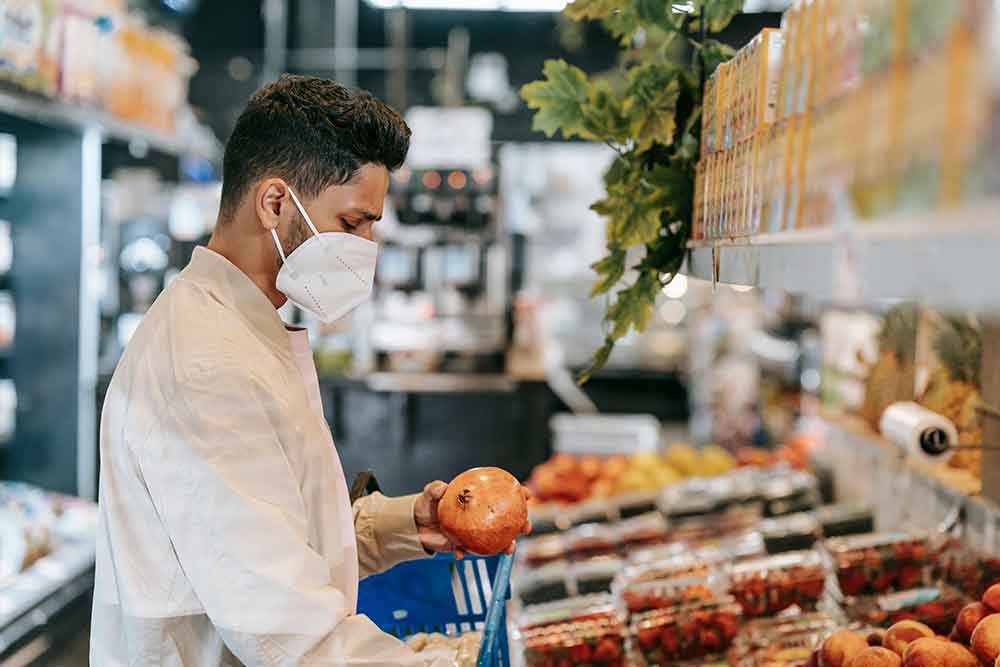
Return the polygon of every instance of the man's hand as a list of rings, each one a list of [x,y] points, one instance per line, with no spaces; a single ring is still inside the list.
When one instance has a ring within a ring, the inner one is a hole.
[[[450,541],[445,535],[441,533],[438,517],[438,504],[448,488],[447,484],[441,481],[435,481],[426,485],[423,491],[417,498],[414,510],[414,517],[419,533],[422,545],[427,552],[453,552],[456,558],[460,559],[464,556],[464,552]],[[525,487],[521,485],[521,491],[526,501],[530,498],[530,491]],[[531,523],[529,519],[522,530],[522,534],[528,534],[531,530]],[[515,546],[512,542],[504,552],[513,553]]]

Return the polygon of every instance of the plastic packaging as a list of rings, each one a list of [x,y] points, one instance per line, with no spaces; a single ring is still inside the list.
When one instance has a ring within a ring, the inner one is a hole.
[[[595,557],[616,555],[618,549],[616,531],[610,525],[600,524],[588,524],[578,526],[565,533],[563,539],[567,556],[572,560],[583,560]]]
[[[721,654],[728,648],[736,637],[741,619],[741,608],[730,598],[723,598],[717,601],[678,606],[674,608],[647,612],[633,618],[630,629],[643,660],[641,664],[650,666],[673,664],[680,660],[687,660]]]
[[[815,551],[799,551],[735,563],[730,570],[730,592],[742,606],[746,617],[772,616],[794,606],[805,611],[814,610],[824,591],[826,575],[823,568],[820,554]]]
[[[622,570],[623,562],[619,557],[600,557],[572,564],[570,570],[570,575],[575,583],[577,594],[582,595],[610,592],[612,588],[612,583],[618,573]]]
[[[625,627],[618,618],[597,618],[544,626],[523,633],[525,667],[548,667],[552,665],[563,667],[623,667],[625,660]]]
[[[725,595],[726,579],[717,573],[712,573],[706,576],[691,576],[629,584],[621,588],[621,596],[627,610],[631,614],[658,609],[665,609],[690,603],[714,601]]]
[[[813,510],[813,515],[820,524],[823,536],[829,538],[868,533],[874,532],[874,517],[872,511],[864,506],[845,504],[823,506]]]
[[[874,533],[827,540],[826,547],[833,558],[841,593],[846,596],[883,593],[894,590],[905,590],[921,585],[925,577],[925,571],[931,557],[931,549],[926,535],[919,533]]]
[[[658,512],[648,512],[619,522],[613,526],[616,536],[616,540],[626,551],[663,544],[668,540],[668,525],[666,519]]]
[[[566,559],[566,548],[562,534],[550,534],[547,535],[519,540],[518,547],[518,555],[528,567],[539,567],[555,561]]]
[[[568,564],[564,561],[556,561],[539,568],[527,570],[521,569],[516,575],[512,583],[513,592],[526,605],[545,603],[563,599],[570,596],[569,573]]]
[[[845,614],[852,620],[886,628],[901,620],[916,620],[929,626],[939,634],[947,635],[953,626],[960,610],[971,600],[955,589],[947,586],[914,589],[906,591],[875,596],[869,596],[849,599],[844,606]]]
[[[768,554],[774,554],[812,548],[819,537],[820,527],[815,517],[807,513],[796,513],[777,518],[765,520],[761,524],[760,529]]]
[[[611,594],[595,594],[572,597],[553,602],[527,606],[519,614],[517,623],[519,635],[544,627],[575,621],[614,619],[619,617],[614,598]]]

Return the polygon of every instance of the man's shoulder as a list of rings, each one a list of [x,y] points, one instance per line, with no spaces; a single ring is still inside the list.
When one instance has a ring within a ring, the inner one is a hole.
[[[182,382],[207,373],[224,373],[238,376],[245,371],[237,359],[246,358],[246,346],[253,345],[254,337],[249,333],[245,322],[236,311],[223,303],[203,285],[187,279],[182,275],[173,281],[154,303],[129,345],[128,355],[134,359],[146,359],[154,366],[167,365],[161,369],[170,375],[172,380]]]

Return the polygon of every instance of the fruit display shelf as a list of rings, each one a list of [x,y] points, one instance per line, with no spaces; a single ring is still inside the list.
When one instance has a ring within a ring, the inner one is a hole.
[[[987,553],[1000,553],[1000,506],[979,495],[980,485],[968,472],[945,467],[916,464],[906,459],[897,447],[872,430],[858,418],[833,411],[825,411],[822,416],[825,433],[824,446],[814,453],[816,460],[833,471],[838,498],[872,508],[877,530],[892,531],[902,526],[916,527],[932,533],[944,526],[961,521],[966,542]]]
[[[990,287],[1000,282],[1000,267],[994,259],[1000,255],[1000,200],[991,200],[951,211],[916,215],[898,215],[883,219],[836,226],[778,232],[728,239],[690,242],[686,273],[693,277],[721,283],[773,288],[847,305],[869,304],[884,299],[913,299],[929,305],[1000,312],[1000,291]]]

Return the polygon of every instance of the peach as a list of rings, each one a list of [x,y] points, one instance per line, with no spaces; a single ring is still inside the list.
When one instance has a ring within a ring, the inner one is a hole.
[[[991,614],[982,619],[976,627],[971,636],[971,644],[972,650],[983,664],[987,666],[994,663],[1000,655],[1000,614]]]
[[[845,663],[845,667],[901,667],[902,663],[900,656],[888,649],[881,647],[870,647],[855,655]]]
[[[954,629],[959,641],[966,643],[970,642],[973,631],[981,620],[990,614],[989,608],[981,603],[977,602],[965,606],[959,613],[957,617]]]
[[[925,638],[930,638],[935,636],[935,632],[930,628],[924,624],[911,620],[903,620],[891,626],[884,637],[883,646],[902,656],[905,650],[910,643],[918,639]]]
[[[985,592],[982,599],[983,604],[989,607],[992,612],[1000,613],[1000,581],[990,586]]]
[[[903,667],[978,667],[978,661],[967,649],[960,644],[941,640],[936,638],[922,638],[914,641],[907,646],[903,656]]]
[[[820,649],[819,663],[821,667],[845,667],[848,660],[868,648],[866,640],[856,633],[845,630],[840,630],[829,636],[823,643]]]

